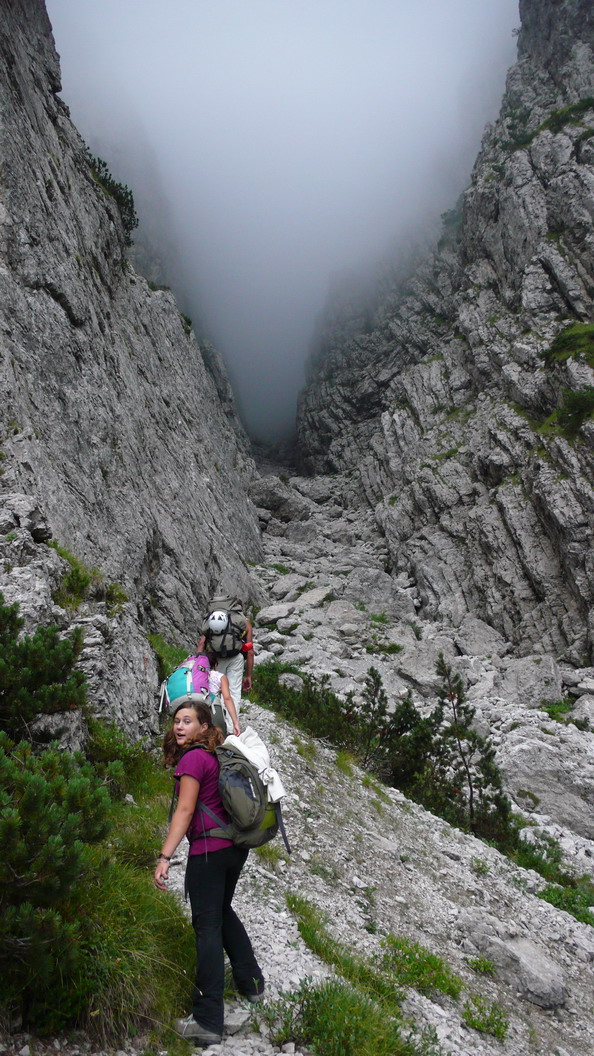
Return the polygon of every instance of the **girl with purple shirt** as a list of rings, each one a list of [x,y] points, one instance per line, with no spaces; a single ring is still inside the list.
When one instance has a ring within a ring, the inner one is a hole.
[[[228,954],[238,992],[251,1001],[260,1001],[264,990],[264,979],[246,931],[231,905],[236,885],[249,851],[227,840],[208,836],[208,830],[216,827],[216,823],[200,810],[201,802],[213,811],[224,826],[230,823],[218,791],[218,762],[214,749],[223,742],[223,734],[213,725],[210,709],[205,704],[181,705],[174,714],[172,728],[166,733],[164,741],[164,760],[166,765],[174,765],[179,794],[177,805],[154,872],[155,886],[165,890],[170,860],[185,835],[190,843],[186,880],[192,911],[192,923],[196,934],[197,966],[192,1012],[187,1018],[175,1020],[175,1029],[183,1036],[191,1037],[205,1045],[221,1043],[223,1029],[224,950]]]

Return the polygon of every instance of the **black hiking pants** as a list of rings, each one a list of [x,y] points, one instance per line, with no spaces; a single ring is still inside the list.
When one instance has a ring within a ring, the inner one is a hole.
[[[234,981],[239,993],[244,995],[258,993],[264,989],[264,977],[255,957],[249,936],[231,905],[237,882],[248,853],[247,849],[233,846],[188,857],[187,886],[192,912],[192,922],[196,935],[197,967],[193,1006],[194,1019],[204,1028],[215,1033],[222,1033],[224,1017],[223,995],[224,985],[224,952],[226,952],[232,967]]]

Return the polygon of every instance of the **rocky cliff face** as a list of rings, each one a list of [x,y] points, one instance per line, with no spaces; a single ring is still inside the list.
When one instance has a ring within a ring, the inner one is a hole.
[[[311,380],[301,402],[298,425],[302,465],[310,471],[356,471],[386,538],[392,572],[409,576],[419,589],[422,615],[458,626],[469,612],[490,624],[521,654],[546,651],[579,664],[591,659],[594,639],[592,562],[594,399],[593,255],[594,175],[594,13],[590,4],[573,0],[551,5],[522,0],[518,63],[510,72],[499,120],[487,129],[470,183],[458,206],[445,216],[443,235],[432,257],[376,309],[372,326],[344,338],[344,327],[329,324]]]
[[[218,583],[248,594],[252,591],[245,562],[260,555],[259,528],[247,491],[254,467],[219,355],[196,339],[169,291],[154,289],[128,265],[119,208],[94,175],[84,146],[58,94],[61,79],[50,27],[42,0],[6,0],[0,27],[1,176],[0,181],[0,326],[3,347],[0,374],[1,483],[4,518],[2,589],[9,600],[17,599],[33,619],[59,618],[50,593],[63,572],[63,562],[47,550],[44,540],[52,536],[87,565],[96,566],[108,581],[117,581],[134,602],[126,607],[141,669],[155,675],[137,622],[185,643],[194,635],[198,610]],[[91,638],[127,638],[123,633],[102,635],[96,626]],[[118,666],[111,652],[110,670]]]

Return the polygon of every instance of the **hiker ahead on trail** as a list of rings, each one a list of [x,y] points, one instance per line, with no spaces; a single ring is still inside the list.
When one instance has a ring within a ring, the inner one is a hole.
[[[242,691],[249,692],[252,686],[253,652],[252,625],[245,615],[241,600],[231,597],[220,596],[211,599],[200,629],[201,635],[197,650],[200,654],[204,648],[217,655],[217,671],[228,678],[230,693],[239,714]]]
[[[173,717],[173,725],[164,738],[164,760],[167,765],[175,765],[175,776],[179,790],[177,805],[154,872],[154,884],[165,891],[171,857],[186,834],[190,843],[186,879],[192,912],[192,923],[196,934],[197,968],[191,1015],[175,1021],[176,1031],[205,1045],[221,1043],[224,1018],[224,950],[228,956],[238,992],[252,1002],[260,1000],[264,991],[264,978],[254,954],[250,939],[231,905],[236,885],[249,851],[229,840],[208,835],[209,831],[231,823],[219,794],[219,763],[214,750],[223,743],[223,734],[213,725],[208,705],[197,703],[179,706]]]
[[[239,735],[241,733],[236,707],[230,692],[229,679],[218,670],[219,659],[214,652],[208,652],[208,657],[210,664],[210,670],[208,678],[209,704],[213,718],[213,722],[223,733],[225,737],[229,734]]]

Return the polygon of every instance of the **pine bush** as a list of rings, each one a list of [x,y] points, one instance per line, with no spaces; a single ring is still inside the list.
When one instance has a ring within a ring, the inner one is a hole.
[[[24,621],[18,614],[18,604],[6,605],[0,593],[0,729],[15,739],[30,734],[29,725],[39,713],[52,713],[79,708],[86,700],[85,680],[82,672],[73,669],[82,648],[82,632],[77,627],[71,639],[61,637],[59,628],[55,626],[39,627],[33,636],[19,637]]]
[[[46,989],[57,979],[61,980],[75,968],[80,957],[81,920],[73,910],[80,890],[96,872],[90,857],[90,845],[102,839],[108,832],[109,795],[83,757],[49,749],[36,756],[27,741],[15,745],[5,733],[0,733],[0,855],[4,864],[0,881],[0,970],[3,980],[1,1001],[5,1014],[21,1013],[25,1022],[35,1017],[35,1008]]]

